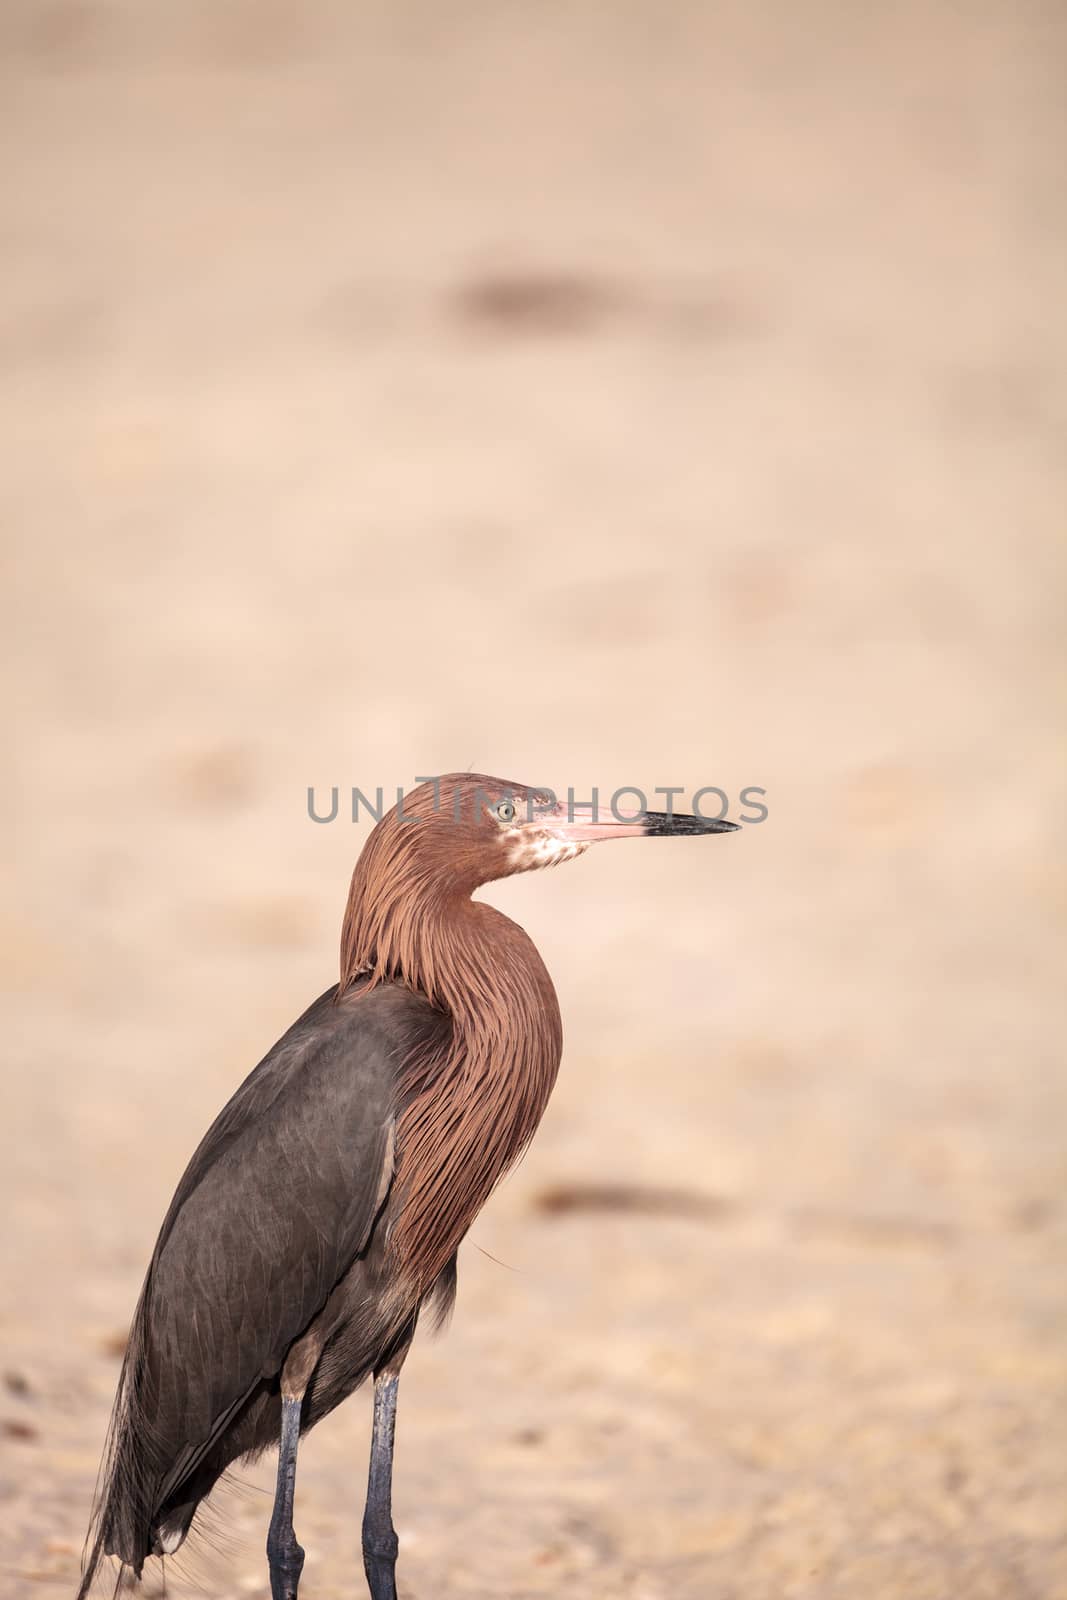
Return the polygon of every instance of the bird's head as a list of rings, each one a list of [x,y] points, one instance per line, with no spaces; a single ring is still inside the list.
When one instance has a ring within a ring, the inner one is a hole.
[[[482,884],[575,858],[598,841],[616,838],[733,832],[736,825],[725,821],[557,800],[551,792],[480,774],[453,774],[424,782],[381,818],[364,846],[353,875],[342,935],[343,984],[368,971],[383,975],[410,974],[426,966],[419,940],[447,906],[463,901]],[[423,974],[427,992],[436,993],[435,981]]]
[[[364,854],[381,855],[416,880],[435,879],[441,887],[467,894],[480,885],[521,872],[554,865],[575,858],[596,842],[621,838],[734,832],[735,823],[617,806],[558,800],[553,792],[482,774],[451,774],[422,784],[381,820],[368,843]]]

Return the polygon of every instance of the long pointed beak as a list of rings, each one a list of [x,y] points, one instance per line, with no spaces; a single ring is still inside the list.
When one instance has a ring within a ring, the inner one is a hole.
[[[706,819],[698,816],[638,811],[618,816],[609,809],[600,808],[595,815],[592,804],[575,804],[569,807],[561,805],[543,819],[558,837],[574,842],[589,843],[603,840],[630,837],[694,836],[699,834],[726,833],[738,830],[739,825],[723,820]]]

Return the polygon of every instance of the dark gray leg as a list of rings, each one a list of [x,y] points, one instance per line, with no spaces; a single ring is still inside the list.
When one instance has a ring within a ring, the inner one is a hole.
[[[396,1600],[395,1571],[398,1543],[391,1516],[391,1487],[398,1377],[396,1373],[386,1371],[375,1377],[373,1426],[367,1499],[362,1528],[364,1564],[372,1600]]]
[[[293,1527],[293,1513],[296,1465],[302,1399],[283,1396],[278,1472],[274,1508],[268,1534],[267,1548],[272,1600],[296,1600],[305,1553],[297,1542]]]

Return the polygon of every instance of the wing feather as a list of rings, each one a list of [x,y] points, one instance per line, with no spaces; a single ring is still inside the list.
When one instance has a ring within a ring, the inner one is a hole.
[[[438,1041],[448,1021],[425,1000],[399,985],[384,985],[362,994],[357,987],[338,1001],[332,988],[309,1008],[241,1085],[212,1125],[188,1165],[164,1219],[136,1313],[116,1404],[93,1565],[102,1544],[138,1568],[147,1550],[152,1515],[205,1457],[260,1381],[279,1372],[289,1347],[299,1338],[367,1244],[391,1183],[397,1084],[405,1059],[430,1037]]]

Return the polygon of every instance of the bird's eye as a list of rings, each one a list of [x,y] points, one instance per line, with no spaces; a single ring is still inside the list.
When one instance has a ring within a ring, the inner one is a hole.
[[[494,809],[495,814],[501,821],[506,822],[512,821],[515,815],[515,807],[513,802],[509,800],[503,800],[496,805]]]

